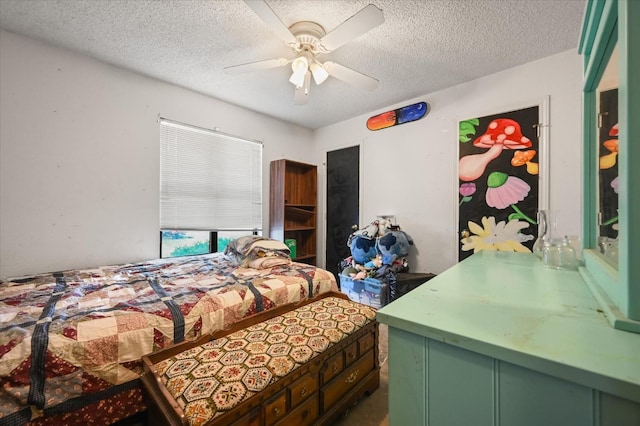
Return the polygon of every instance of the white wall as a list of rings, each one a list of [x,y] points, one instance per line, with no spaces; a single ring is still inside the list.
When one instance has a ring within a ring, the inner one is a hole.
[[[268,199],[268,165],[272,159],[285,158],[319,164],[320,212],[323,218],[326,151],[361,143],[361,223],[366,224],[378,215],[392,213],[417,244],[409,260],[412,270],[440,273],[457,260],[457,120],[531,105],[548,95],[550,100],[551,208],[560,210],[559,228],[564,234],[581,234],[581,61],[576,51],[569,51],[455,87],[418,97],[313,132],[257,113],[0,30],[0,277],[135,261],[157,257],[159,243],[158,220],[158,115],[208,128],[219,127],[222,131],[244,137],[264,140],[264,200]],[[365,121],[371,115],[422,100],[429,103],[432,111],[420,121],[374,132],[367,131]],[[319,254],[324,259],[324,223],[320,220]],[[268,206],[264,203],[264,229],[268,225]]]
[[[312,163],[312,132],[199,94],[127,71],[5,31],[0,31],[0,277],[136,261],[159,257],[159,144],[158,115],[175,120],[208,128],[218,127],[226,133],[264,141],[264,195],[268,201],[268,167],[271,160],[283,157]],[[268,230],[268,206],[264,203],[264,226]]]
[[[581,60],[575,49],[467,83],[413,99],[317,130],[315,134],[315,146],[318,165],[325,161],[327,151],[360,144],[362,160],[361,177],[361,224],[366,225],[379,214],[394,214],[401,227],[413,237],[416,246],[409,258],[411,271],[440,273],[457,262],[458,232],[457,222],[458,192],[457,161],[458,157],[457,122],[461,120],[535,105],[548,95],[550,110],[550,188],[549,207],[558,211],[558,229],[562,234],[581,235],[581,98],[582,76]],[[419,101],[427,101],[432,109],[427,116],[419,121],[373,132],[366,129],[365,122],[370,116]],[[326,169],[322,166],[319,181],[326,185]],[[430,78],[418,74],[415,78]],[[324,256],[324,248],[319,252]]]

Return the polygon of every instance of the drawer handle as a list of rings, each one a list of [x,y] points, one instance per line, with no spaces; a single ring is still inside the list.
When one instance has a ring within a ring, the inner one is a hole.
[[[350,374],[345,380],[346,383],[352,383],[356,381],[358,374],[358,370],[356,370]]]
[[[337,363],[334,363],[333,367],[332,372],[335,373],[339,370],[339,367]]]
[[[303,387],[300,392],[300,396],[303,396],[307,394],[307,390],[306,387]]]
[[[280,409],[278,407],[274,407],[273,410],[273,414],[274,412],[275,416],[279,416],[280,414]]]
[[[355,357],[355,354],[353,353],[348,353],[348,357],[352,359],[353,358]]]

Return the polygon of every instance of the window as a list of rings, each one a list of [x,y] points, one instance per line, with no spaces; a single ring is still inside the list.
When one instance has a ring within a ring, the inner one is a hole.
[[[219,132],[161,119],[160,124],[160,197],[161,257],[169,257],[222,251],[230,239],[249,234],[262,234],[262,144]]]

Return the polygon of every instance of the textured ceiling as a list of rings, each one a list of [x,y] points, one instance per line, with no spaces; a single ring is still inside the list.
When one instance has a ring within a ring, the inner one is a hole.
[[[266,0],[286,26],[301,20],[312,20],[322,25],[328,32],[371,2],[383,10],[385,20],[383,24],[319,59],[334,61],[381,80],[377,89],[368,93],[331,77],[319,87],[312,83],[309,104],[301,106],[294,105],[294,86],[288,82],[290,66],[238,75],[226,75],[223,67],[266,59],[295,56],[242,0],[191,0],[169,1],[125,0],[0,0],[0,28],[38,39],[82,53],[104,61],[290,122],[313,129],[369,112],[382,112],[385,107],[573,48],[577,47],[586,0],[298,0]]]

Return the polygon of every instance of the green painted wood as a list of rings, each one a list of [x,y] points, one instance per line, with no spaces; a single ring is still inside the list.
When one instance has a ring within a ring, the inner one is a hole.
[[[620,263],[621,280],[626,288],[623,292],[620,309],[632,320],[640,321],[640,250],[640,83],[640,1],[620,1],[619,12],[619,48],[621,53],[619,101],[622,107],[620,111],[620,156],[619,165],[621,186],[619,197],[620,221],[621,228],[620,237],[621,258]]]
[[[426,368],[428,364],[427,355],[427,338],[389,326],[388,330],[389,360],[389,422],[393,425],[426,425],[427,400],[426,395],[427,372]]]
[[[601,16],[595,15],[593,19],[598,20],[598,25],[593,25],[589,30],[594,31],[592,48],[589,54],[584,73],[584,85],[585,91],[592,91],[596,89],[607,65],[609,59],[618,39],[617,24],[618,3],[617,0],[605,0],[604,5],[600,10]],[[599,8],[594,8],[596,14]]]
[[[507,363],[499,363],[499,412],[500,424],[524,426],[581,426],[590,424],[593,412],[593,396],[590,388],[579,385]]]
[[[619,151],[618,159],[619,175],[619,258],[617,279],[606,278],[610,273],[602,268],[603,262],[587,261],[584,276],[595,296],[601,301],[605,301],[604,309],[614,327],[627,331],[640,332],[640,263],[636,259],[640,258],[640,172],[640,157],[640,122],[637,118],[640,113],[640,27],[640,2],[625,0],[591,0],[588,4],[581,39],[581,52],[585,55],[584,118],[584,159],[583,237],[585,247],[596,248],[597,210],[596,204],[597,182],[597,169],[595,97],[594,93],[616,42],[619,50]],[[609,301],[613,302],[615,309],[609,309]]]
[[[462,350],[453,346],[432,340],[429,340],[428,356],[428,387],[427,394],[429,411],[427,411],[428,425],[433,426],[458,425],[489,426],[494,425],[494,363],[493,359],[470,351]]]
[[[593,296],[577,271],[547,269],[533,254],[483,251],[473,255],[411,292],[411,297],[400,298],[377,311],[378,321],[401,330],[494,358],[640,403],[640,338],[637,334],[622,332],[611,327]],[[393,364],[392,354],[390,354],[390,368]]]
[[[599,394],[596,399],[599,405],[597,412],[598,416],[593,423],[595,425],[610,426],[636,426],[640,425],[640,405],[628,400],[619,398],[608,394]]]
[[[585,11],[584,23],[581,30],[581,34],[579,43],[578,52],[586,57],[591,53],[592,48],[599,20],[598,18],[601,16],[605,1],[603,0],[598,0],[596,1],[588,2]]]
[[[585,18],[583,25],[579,51],[584,55],[583,131],[583,204],[583,248],[597,248],[598,227],[597,223],[598,201],[597,195],[598,169],[598,142],[596,101],[596,89],[609,60],[617,39],[617,2],[608,0],[594,0],[588,2]]]
[[[583,157],[583,200],[583,232],[582,236],[583,244],[583,248],[592,248],[597,247],[597,221],[598,201],[597,192],[590,188],[596,188],[598,176],[598,156],[593,154],[598,152],[596,147],[597,143],[597,129],[596,96],[594,91],[583,92],[583,130],[584,144],[582,153]]]
[[[583,252],[583,260],[586,268],[591,276],[585,275],[585,280],[590,279],[595,280],[610,297],[613,302],[618,306],[620,302],[619,298],[621,293],[620,288],[620,277],[619,270],[614,267],[604,259],[604,257],[596,250],[590,249]]]
[[[617,303],[614,302],[601,284],[603,281],[598,282],[586,267],[580,267],[579,271],[587,286],[596,300],[608,320],[613,327],[617,329],[636,333],[640,333],[640,322],[629,320],[619,308]],[[585,264],[588,265],[595,263],[600,263],[598,270],[603,272],[608,270],[613,274],[617,275],[617,271],[605,262],[601,256],[594,254],[592,250],[587,250],[584,252]]]
[[[389,421],[390,426],[420,425],[441,426],[456,426],[460,425],[487,426],[511,425],[524,426],[581,426],[585,425],[602,426],[636,426],[640,424],[640,403],[597,391],[593,389],[492,358],[480,355],[458,347],[418,336],[405,335],[401,330],[390,328],[389,350],[399,354],[390,356],[390,360],[397,360],[389,365],[390,390]],[[420,361],[424,362],[424,370],[414,368]],[[426,393],[420,380],[427,377]]]

